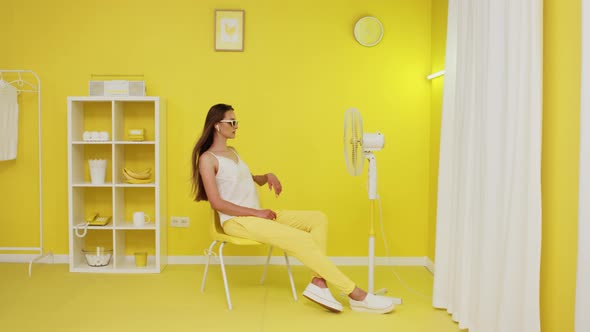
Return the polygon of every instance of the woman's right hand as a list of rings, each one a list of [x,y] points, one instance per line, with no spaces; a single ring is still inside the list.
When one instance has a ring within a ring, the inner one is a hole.
[[[269,209],[265,209],[263,210],[257,210],[256,217],[272,220],[275,220],[276,218],[276,213],[273,211]]]

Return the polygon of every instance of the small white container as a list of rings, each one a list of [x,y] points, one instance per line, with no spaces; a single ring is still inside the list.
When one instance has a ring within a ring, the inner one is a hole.
[[[107,160],[105,159],[91,159],[89,160],[89,164],[91,183],[94,184],[105,184],[106,172]]]
[[[109,264],[113,251],[109,249],[105,249],[104,247],[96,247],[95,249],[89,250],[82,250],[85,257],[86,261],[89,266],[96,267],[105,266]]]

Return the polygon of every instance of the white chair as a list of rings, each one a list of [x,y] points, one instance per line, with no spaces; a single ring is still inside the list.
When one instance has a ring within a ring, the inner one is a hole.
[[[229,310],[232,310],[232,305],[223,256],[223,248],[227,242],[236,245],[265,245],[262,243],[247,239],[232,236],[225,234],[221,225],[216,211],[212,210],[212,214],[210,228],[210,233],[213,239],[213,240],[206,253],[207,261],[204,272],[202,283],[201,291],[204,292],[207,276],[210,258],[213,249],[217,242],[221,242],[219,249],[219,257],[226,295]],[[292,293],[295,301],[298,299],[295,288],[292,274],[287,253],[285,251],[284,255],[291,286]],[[263,285],[267,271],[273,248],[271,245],[270,247],[261,281]]]

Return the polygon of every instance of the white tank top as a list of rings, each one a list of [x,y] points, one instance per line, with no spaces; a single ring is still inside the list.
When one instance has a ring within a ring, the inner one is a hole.
[[[238,158],[238,162],[226,157],[216,155],[208,150],[218,161],[218,168],[216,176],[216,181],[219,193],[221,198],[234,204],[245,207],[258,209],[260,208],[257,190],[250,171],[248,167],[241,159],[237,153],[232,149]],[[218,211],[221,224],[234,217]]]

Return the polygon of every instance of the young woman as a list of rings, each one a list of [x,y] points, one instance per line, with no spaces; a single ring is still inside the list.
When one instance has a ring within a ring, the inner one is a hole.
[[[193,191],[196,201],[208,200],[212,208],[218,212],[223,229],[229,235],[250,239],[275,246],[287,251],[316,273],[302,295],[334,312],[342,312],[342,304],[333,297],[327,286],[327,281],[349,296],[349,303],[353,311],[361,311],[377,313],[388,313],[394,310],[394,298],[370,294],[359,288],[330,261],[326,255],[327,219],[323,213],[316,211],[275,211],[260,208],[255,183],[261,186],[266,184],[278,196],[282,190],[281,181],[273,174],[253,175],[234,149],[227,145],[227,140],[235,138],[238,125],[232,105],[218,104],[211,107],[207,115],[202,134],[195,146],[192,155],[192,169]]]

